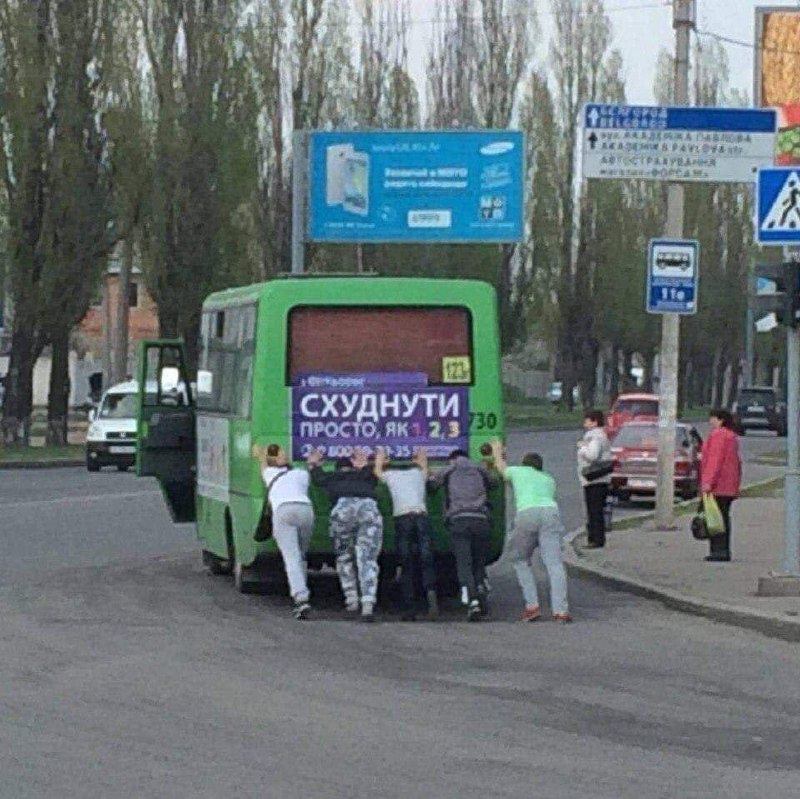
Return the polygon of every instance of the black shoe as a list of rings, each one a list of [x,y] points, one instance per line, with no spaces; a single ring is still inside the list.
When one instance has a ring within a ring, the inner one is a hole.
[[[470,603],[468,607],[467,614],[467,620],[471,622],[479,621],[482,615],[481,610],[480,604],[478,600],[474,598]]]
[[[703,559],[707,562],[731,562],[731,554],[711,554],[707,556]]]
[[[603,543],[592,542],[590,541],[582,548],[587,549],[598,549],[602,548],[606,545]]]

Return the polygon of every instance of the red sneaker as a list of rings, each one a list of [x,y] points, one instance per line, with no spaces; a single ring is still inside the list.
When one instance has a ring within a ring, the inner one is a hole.
[[[531,607],[526,606],[521,617],[521,621],[526,622],[533,622],[541,617],[541,611],[539,606],[535,606]]]
[[[554,621],[560,623],[569,623],[573,620],[571,615],[568,611],[564,613],[558,613],[553,615]]]

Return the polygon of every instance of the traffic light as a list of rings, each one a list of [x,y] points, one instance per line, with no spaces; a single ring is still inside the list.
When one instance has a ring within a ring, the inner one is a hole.
[[[800,263],[790,262],[786,263],[759,265],[755,266],[756,292],[751,301],[756,321],[774,312],[778,324],[788,327],[800,327]]]

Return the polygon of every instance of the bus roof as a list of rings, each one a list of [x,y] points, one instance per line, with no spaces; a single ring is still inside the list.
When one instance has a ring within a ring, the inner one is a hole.
[[[209,295],[204,304],[204,311],[257,302],[262,298],[285,298],[307,303],[330,304],[412,304],[416,303],[438,305],[454,302],[483,301],[494,298],[494,289],[490,284],[480,280],[404,277],[366,277],[356,275],[344,276],[320,274],[312,279],[308,276],[283,278],[248,286],[232,288]],[[398,283],[402,283],[403,296],[397,297]]]

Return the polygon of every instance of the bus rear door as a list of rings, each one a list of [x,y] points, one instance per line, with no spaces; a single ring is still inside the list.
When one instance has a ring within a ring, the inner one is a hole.
[[[182,341],[165,340],[161,341],[145,341],[140,344],[138,384],[139,398],[137,433],[137,475],[157,477],[173,520],[177,523],[196,521],[195,495],[196,479],[196,432],[194,399],[187,369],[184,347]]]

